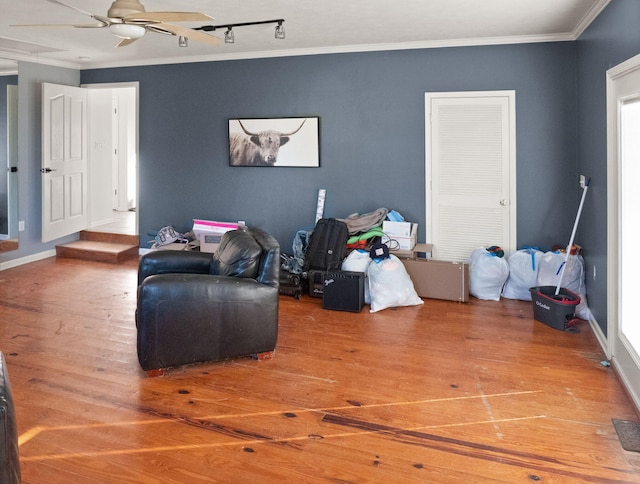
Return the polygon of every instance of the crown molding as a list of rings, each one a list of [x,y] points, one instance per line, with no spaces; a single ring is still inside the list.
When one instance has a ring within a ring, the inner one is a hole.
[[[611,0],[599,0],[587,13],[582,20],[581,20],[573,31],[574,39],[578,39],[580,36],[589,26],[602,11],[607,7]]]
[[[558,34],[504,37],[492,37],[469,39],[452,39],[432,41],[397,43],[349,45],[320,48],[283,49],[264,51],[256,51],[200,56],[159,58],[143,60],[134,60],[118,62],[93,62],[89,61],[72,63],[38,56],[0,51],[0,57],[21,61],[82,70],[145,66],[169,64],[195,63],[300,56],[388,51],[429,49],[459,47],[470,47],[538,43],[575,41],[578,37],[606,6],[611,0],[601,0],[580,23],[578,27],[572,32]]]
[[[327,48],[316,48],[282,49],[266,51],[258,51],[200,56],[150,59],[144,61],[138,60],[120,62],[90,63],[76,64],[75,68],[83,70],[108,68],[129,67],[172,64],[212,62],[300,56],[386,51],[413,50],[458,47],[472,47],[494,45],[502,45],[532,43],[561,42],[577,40],[571,32],[562,34],[468,39],[453,39],[437,41],[379,44],[346,45]]]

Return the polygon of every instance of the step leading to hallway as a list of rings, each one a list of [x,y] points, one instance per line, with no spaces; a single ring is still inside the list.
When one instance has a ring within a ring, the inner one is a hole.
[[[56,246],[56,253],[57,257],[73,258],[118,264],[124,261],[138,256],[139,252],[139,240],[138,236],[88,231],[82,231],[80,234],[80,240]]]

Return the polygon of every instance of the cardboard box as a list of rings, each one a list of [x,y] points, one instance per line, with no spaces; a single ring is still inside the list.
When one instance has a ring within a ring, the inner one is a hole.
[[[416,258],[431,259],[433,252],[433,244],[418,243],[410,250],[390,250],[390,253],[400,258]]]
[[[201,235],[205,233],[208,234],[216,234],[221,235],[230,230],[236,230],[244,227],[238,223],[213,221],[198,219],[194,219],[193,228],[194,237],[199,240],[201,239]]]
[[[394,237],[403,237],[407,238],[411,236],[414,224],[410,222],[405,222],[383,221],[383,232],[388,235]]]
[[[469,302],[469,268],[467,262],[453,262],[420,258],[400,258],[404,265],[414,285],[415,289],[419,297],[465,302]]]
[[[409,222],[399,222],[383,221],[383,231],[389,239],[388,243],[390,248],[398,250],[412,250],[416,244],[418,224]]]
[[[181,243],[172,243],[161,246],[151,250],[165,250],[184,251],[188,251],[197,250],[199,244],[197,242]]]
[[[202,232],[199,237],[200,245],[200,252],[214,253],[218,248],[220,244],[222,237],[224,233],[210,233]]]

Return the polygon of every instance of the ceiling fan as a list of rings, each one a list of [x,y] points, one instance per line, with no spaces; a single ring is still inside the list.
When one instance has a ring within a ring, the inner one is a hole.
[[[214,20],[206,14],[195,12],[147,12],[139,0],[114,0],[105,16],[91,13],[74,6],[58,0],[46,0],[48,1],[74,10],[90,17],[99,23],[81,24],[47,24],[13,25],[17,27],[64,27],[87,28],[101,28],[108,27],[113,34],[121,39],[115,47],[121,47],[129,45],[139,39],[148,31],[185,37],[197,41],[215,45],[221,44],[222,40],[209,34],[186,27],[174,25],[173,22],[197,22]]]

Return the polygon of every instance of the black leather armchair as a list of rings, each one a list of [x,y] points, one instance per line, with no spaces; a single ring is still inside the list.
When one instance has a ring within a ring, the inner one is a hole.
[[[0,351],[0,483],[7,484],[17,484],[21,482],[21,473],[19,457],[19,449],[16,420],[11,388],[6,364],[4,354]]]
[[[260,228],[225,232],[216,254],[180,251],[152,251],[141,257],[138,273],[138,297],[136,315],[138,360],[142,368],[150,376],[162,374],[166,368],[201,362],[213,361],[242,356],[268,357],[275,350],[278,328],[278,295],[280,261],[280,249],[277,241]]]

